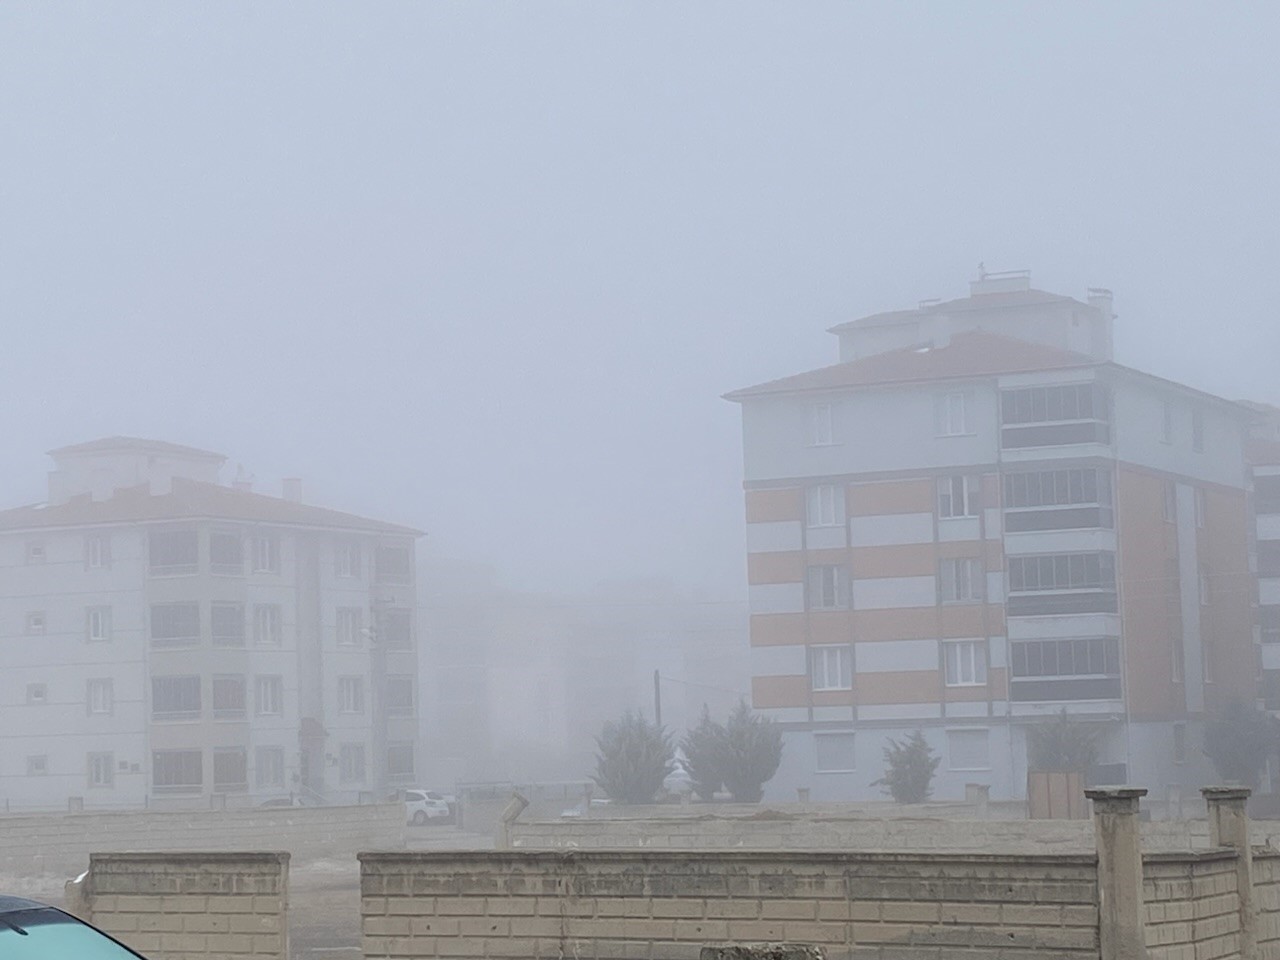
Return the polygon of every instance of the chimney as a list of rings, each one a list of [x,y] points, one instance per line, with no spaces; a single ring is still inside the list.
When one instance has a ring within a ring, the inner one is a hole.
[[[1113,311],[1113,295],[1111,290],[1103,288],[1089,288],[1087,292],[1087,301],[1089,305],[1100,312],[1104,320],[1109,321],[1115,319]]]
[[[297,503],[301,503],[302,499],[302,482],[300,478],[285,478],[282,482],[282,498],[290,502]]]
[[[247,493],[252,492],[253,477],[247,474],[242,463],[238,463],[235,477],[231,483],[231,487],[234,491]]]

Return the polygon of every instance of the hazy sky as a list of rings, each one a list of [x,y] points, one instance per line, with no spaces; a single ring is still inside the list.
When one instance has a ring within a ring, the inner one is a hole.
[[[36,3],[0,5],[0,308],[3,312],[0,505],[41,499],[47,448],[121,432],[222,450],[276,493],[281,475],[302,475],[307,499],[424,527],[434,556],[491,560],[514,587],[573,590],[606,575],[667,574],[729,600],[744,594],[739,413],[720,393],[835,360],[827,326],[862,314],[965,293],[980,259],[992,270],[1031,267],[1035,286],[1081,297],[1090,284],[1115,288],[1119,360],[1218,392],[1280,401],[1280,66],[1280,4],[562,3]]]

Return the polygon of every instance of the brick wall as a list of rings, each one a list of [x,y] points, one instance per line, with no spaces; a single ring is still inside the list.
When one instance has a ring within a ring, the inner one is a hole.
[[[298,860],[325,858],[351,858],[361,849],[403,849],[405,842],[405,809],[402,803],[358,806],[259,808],[218,811],[133,812],[0,817],[0,874],[12,876],[77,875],[83,870],[92,852],[111,849],[136,851],[282,849]]]
[[[1095,848],[1094,827],[1090,821],[1050,820],[958,820],[904,817],[844,817],[763,810],[752,815],[663,817],[648,819],[601,819],[519,820],[510,827],[511,846],[528,850],[587,849],[833,849],[877,851],[934,850],[1005,852],[1089,852]],[[1202,821],[1157,821],[1142,824],[1143,847],[1153,851],[1208,849],[1209,842],[1208,822]],[[1255,842],[1265,843],[1274,825],[1254,824]]]
[[[175,853],[93,854],[87,876],[82,883],[80,913],[96,925],[154,960],[288,960],[288,853]]]
[[[1146,919],[1146,940],[1151,960],[1214,960],[1240,957],[1239,907],[1235,852],[1227,850],[1187,854],[1158,854],[1145,857],[1143,866]]]
[[[1261,955],[1268,960],[1280,960],[1280,853],[1254,851],[1252,860],[1255,903],[1258,913],[1258,944]]]
[[[1099,952],[1095,857],[1072,855],[1031,856],[649,851],[551,853],[483,852],[361,854],[363,943],[366,958],[471,957],[594,957],[692,960],[704,945],[728,942],[788,941],[823,946],[830,956],[875,960],[906,957],[1095,958]]]

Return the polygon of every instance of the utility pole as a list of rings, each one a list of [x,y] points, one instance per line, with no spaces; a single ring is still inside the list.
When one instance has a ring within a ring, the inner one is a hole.
[[[659,671],[655,669],[653,674],[654,694],[655,724],[661,728],[662,722],[661,697],[660,686],[660,676]]]

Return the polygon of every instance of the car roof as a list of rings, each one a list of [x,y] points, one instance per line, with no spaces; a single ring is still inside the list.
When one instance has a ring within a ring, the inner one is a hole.
[[[0,894],[0,914],[3,914],[34,909],[52,909],[46,904],[23,898]]]

